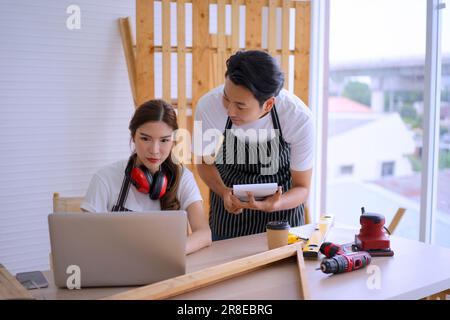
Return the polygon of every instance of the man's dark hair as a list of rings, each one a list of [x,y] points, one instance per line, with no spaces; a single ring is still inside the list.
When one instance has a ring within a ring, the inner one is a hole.
[[[227,69],[225,76],[229,78],[235,85],[243,86],[250,90],[259,103],[261,107],[267,99],[273,96],[277,96],[284,85],[284,75],[281,71],[277,62],[273,57],[264,51],[251,50],[249,51],[238,51],[226,61]]]

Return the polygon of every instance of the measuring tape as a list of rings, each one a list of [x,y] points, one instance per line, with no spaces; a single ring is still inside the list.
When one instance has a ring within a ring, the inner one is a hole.
[[[316,224],[314,231],[311,234],[308,240],[303,248],[303,256],[307,258],[317,258],[318,256],[320,247],[324,241],[328,233],[334,222],[334,217],[330,215],[322,216]]]

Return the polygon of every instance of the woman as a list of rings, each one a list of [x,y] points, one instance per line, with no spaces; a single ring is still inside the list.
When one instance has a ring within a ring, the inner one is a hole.
[[[197,185],[191,172],[187,169],[173,161],[171,154],[174,143],[174,135],[178,127],[175,110],[163,100],[151,100],[140,106],[136,111],[129,124],[129,128],[135,149],[130,158],[109,165],[101,169],[93,176],[86,194],[85,200],[81,206],[83,211],[94,212],[129,211],[144,212],[154,210],[183,210],[187,211],[188,220],[192,231],[187,240],[186,250],[188,254],[207,246],[211,245],[211,232],[203,210],[202,199]]]

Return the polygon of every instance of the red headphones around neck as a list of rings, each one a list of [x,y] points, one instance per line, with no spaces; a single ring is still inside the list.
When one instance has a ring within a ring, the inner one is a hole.
[[[151,173],[145,165],[135,166],[137,155],[133,154],[129,159],[125,171],[125,175],[138,191],[149,195],[150,199],[155,200],[161,199],[165,194],[167,190],[168,186],[168,179],[166,175],[162,169],[159,170],[152,175]]]

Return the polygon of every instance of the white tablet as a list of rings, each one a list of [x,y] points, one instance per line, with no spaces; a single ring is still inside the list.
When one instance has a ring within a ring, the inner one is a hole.
[[[264,183],[260,184],[249,184],[233,185],[233,194],[237,197],[242,201],[248,202],[247,192],[252,192],[256,200],[264,200],[268,196],[270,196],[276,193],[278,187],[277,183]]]

